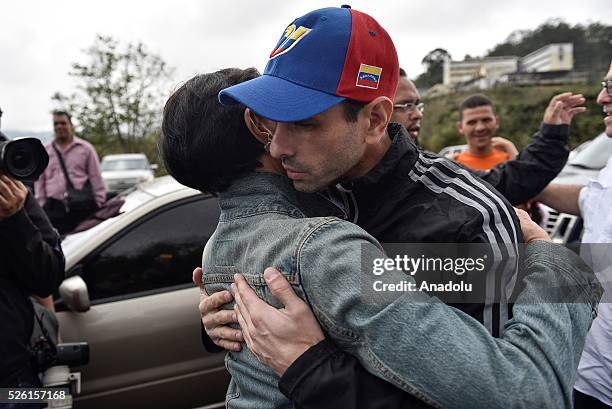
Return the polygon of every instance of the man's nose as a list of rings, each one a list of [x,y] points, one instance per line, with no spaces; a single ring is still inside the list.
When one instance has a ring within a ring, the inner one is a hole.
[[[423,114],[419,109],[415,108],[411,113],[411,119],[414,120],[419,120],[423,118]]]
[[[294,156],[295,150],[292,141],[291,135],[287,132],[286,125],[279,123],[276,127],[273,133],[272,141],[270,145],[270,155],[276,159],[280,159]]]
[[[604,88],[602,88],[597,97],[597,103],[601,105],[612,102],[612,95],[608,94],[607,90]]]

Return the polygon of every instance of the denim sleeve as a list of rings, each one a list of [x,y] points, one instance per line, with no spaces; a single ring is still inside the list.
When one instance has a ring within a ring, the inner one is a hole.
[[[525,289],[517,298],[514,308],[514,318],[507,323],[501,338],[493,338],[479,322],[466,314],[420,292],[376,293],[369,289],[372,261],[385,256],[374,239],[358,227],[342,221],[328,221],[310,232],[302,243],[296,257],[297,268],[307,298],[320,322],[331,339],[342,349],[356,356],[366,369],[432,406],[460,408],[520,407],[571,407],[571,396],[575,374],[599,289],[592,272],[577,256],[566,249],[544,242],[536,242],[527,247],[525,259],[526,272]],[[579,299],[572,303],[551,303],[546,289],[569,287],[578,288]],[[385,281],[391,282],[411,279],[401,271],[387,271]]]

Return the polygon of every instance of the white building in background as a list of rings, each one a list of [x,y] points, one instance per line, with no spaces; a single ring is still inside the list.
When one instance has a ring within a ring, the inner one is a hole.
[[[454,86],[467,83],[475,82],[475,86],[479,88],[488,88],[496,83],[501,76],[518,71],[519,65],[519,57],[513,56],[505,57],[489,57],[465,60],[466,61],[453,61],[449,60],[445,61],[443,71],[443,84],[446,86]]]
[[[523,57],[520,62],[521,72],[540,72],[563,71],[569,71],[573,70],[573,43],[557,43],[555,44],[550,44],[535,51]]]
[[[555,43],[543,47],[529,54],[522,58],[514,56],[486,57],[457,61],[445,60],[443,70],[443,83],[446,88],[465,89],[477,88],[482,89],[488,89],[499,83],[513,82],[522,84],[543,83],[586,82],[584,73],[572,73],[573,69],[573,43]]]

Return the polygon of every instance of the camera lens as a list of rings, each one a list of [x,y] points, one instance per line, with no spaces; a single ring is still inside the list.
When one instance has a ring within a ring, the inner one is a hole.
[[[22,138],[16,140],[0,142],[0,170],[12,177],[21,180],[36,180],[46,167],[48,163],[48,155],[40,140],[33,138]]]
[[[31,145],[27,144],[22,144],[18,145],[13,145],[8,147],[6,154],[6,164],[9,172],[19,178],[26,178],[36,170],[37,165],[37,161],[34,159]]]

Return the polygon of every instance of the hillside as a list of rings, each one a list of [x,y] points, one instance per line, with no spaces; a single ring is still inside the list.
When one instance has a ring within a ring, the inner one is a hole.
[[[596,104],[596,98],[601,88],[599,85],[574,85],[569,88],[563,88],[559,86],[512,87],[506,86],[487,91],[486,95],[493,100],[501,123],[498,135],[512,140],[520,149],[526,145],[542,120],[543,113],[550,99],[556,94],[569,90],[576,93],[582,93],[586,99],[587,112],[575,118],[571,131],[570,146],[574,147],[584,141],[591,139],[603,131],[602,108]],[[458,106],[461,101],[472,93],[456,93],[449,95],[425,99],[426,107],[419,140],[425,148],[436,152],[446,146],[461,144],[465,143],[464,138],[457,132],[456,123],[459,119]]]

